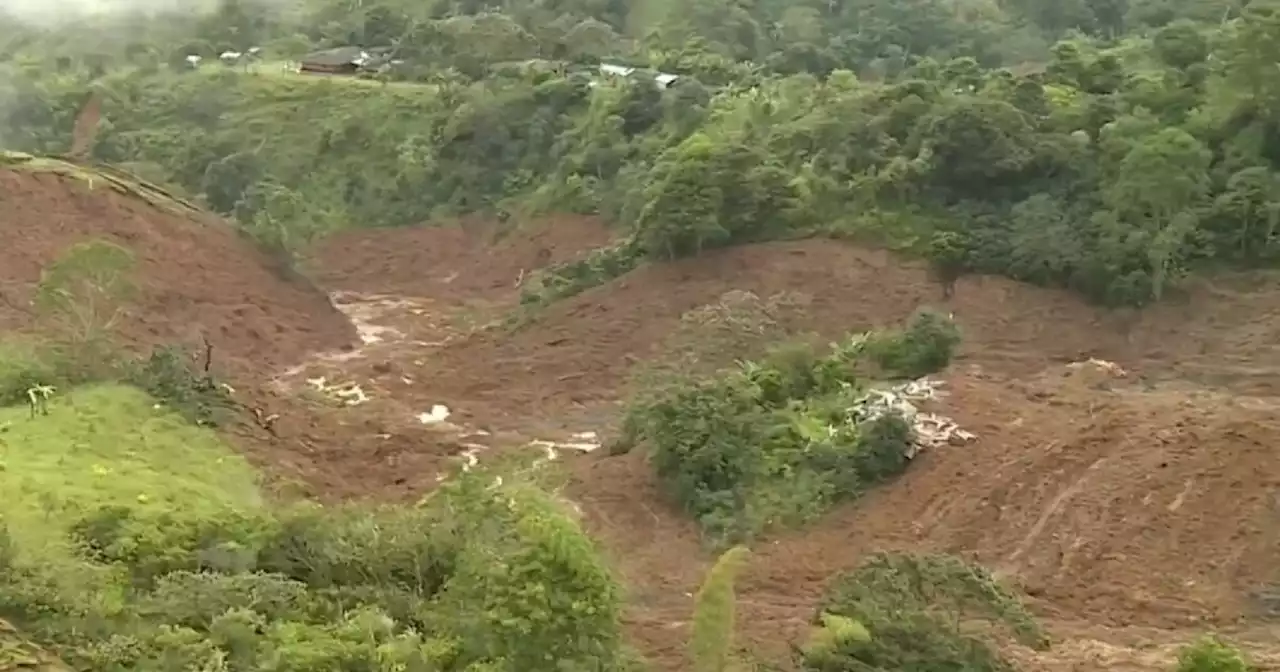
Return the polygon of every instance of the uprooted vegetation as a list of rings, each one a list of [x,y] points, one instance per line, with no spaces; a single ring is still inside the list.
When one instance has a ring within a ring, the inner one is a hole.
[[[629,410],[617,450],[624,450],[640,440],[652,445],[655,472],[679,503],[696,518],[713,540],[742,540],[777,525],[796,525],[812,519],[830,507],[902,472],[919,449],[914,407],[876,404],[868,363],[887,377],[918,378],[946,367],[960,339],[956,327],[938,314],[921,311],[903,330],[853,335],[821,354],[805,342],[778,348],[760,360],[744,362],[718,375],[675,377],[662,388],[639,395]]]

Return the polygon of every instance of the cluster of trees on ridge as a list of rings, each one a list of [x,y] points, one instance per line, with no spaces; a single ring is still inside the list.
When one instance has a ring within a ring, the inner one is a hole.
[[[745,240],[818,233],[868,239],[930,257],[945,277],[976,270],[1076,290],[1101,303],[1139,305],[1161,297],[1184,273],[1201,266],[1267,265],[1277,258],[1277,96],[1271,74],[1280,52],[1276,0],[1230,3],[1082,1],[1069,3],[944,0],[750,3],[704,0],[674,8],[659,3],[511,2],[496,10],[451,3],[304,3],[290,11],[228,0],[217,13],[167,24],[160,18],[108,40],[86,26],[12,32],[2,49],[8,86],[0,126],[10,147],[46,153],[64,150],[72,118],[90,86],[103,91],[105,125],[95,157],[183,187],[237,220],[264,243],[287,252],[336,227],[415,224],[442,213],[498,209],[598,211],[633,234],[633,241],[582,265],[557,270],[532,287],[530,301],[538,304],[625,271],[646,257],[672,257]],[[165,64],[202,43],[218,49],[263,43],[270,57],[351,42],[395,44],[419,86],[358,87],[277,73],[173,72]],[[644,78],[594,82],[561,67],[509,67],[536,58],[564,63],[605,60],[648,66],[683,75],[665,91]]]

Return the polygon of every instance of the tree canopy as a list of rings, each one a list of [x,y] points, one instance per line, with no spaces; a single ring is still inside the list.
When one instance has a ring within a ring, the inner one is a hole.
[[[1277,2],[1076,1],[846,0],[840,2],[524,0],[501,3],[308,0],[288,7],[249,0],[219,0],[214,11],[192,15],[111,16],[120,30],[104,31],[100,19],[30,26],[11,16],[0,50],[8,94],[0,97],[0,140],[25,152],[64,152],[78,107],[89,87],[104,92],[103,125],[94,157],[182,187],[238,221],[261,242],[286,252],[338,227],[411,224],[442,213],[519,209],[599,212],[633,232],[636,243],[616,250],[608,265],[621,273],[645,256],[668,258],[744,241],[804,233],[870,237],[932,258],[950,274],[977,271],[1076,290],[1101,303],[1139,305],[1158,298],[1200,265],[1267,265],[1276,255],[1279,93],[1270,77],[1280,45]],[[310,77],[284,72],[284,63],[311,50],[350,44],[388,47],[393,58],[363,80]],[[192,66],[185,58],[258,47],[265,56],[250,67]],[[551,300],[582,280],[534,283],[559,289],[531,301]],[[605,74],[601,63],[635,68],[629,76]],[[655,84],[658,72],[677,76],[669,85]]]

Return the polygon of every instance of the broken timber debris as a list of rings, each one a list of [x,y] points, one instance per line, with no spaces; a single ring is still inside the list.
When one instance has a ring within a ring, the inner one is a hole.
[[[959,427],[955,421],[948,417],[931,413],[923,413],[918,410],[916,403],[937,399],[945,394],[942,381],[922,378],[884,389],[872,389],[857,399],[849,410],[853,420],[858,423],[875,420],[889,413],[895,412],[901,415],[913,429],[914,440],[907,458],[911,459],[926,449],[965,443],[975,440],[975,435]]]

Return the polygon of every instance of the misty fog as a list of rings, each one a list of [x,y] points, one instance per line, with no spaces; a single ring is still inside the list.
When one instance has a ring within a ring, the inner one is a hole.
[[[216,7],[218,0],[4,0],[0,5],[0,11],[27,22],[46,24],[65,20],[92,16],[179,11],[187,14],[208,12]]]

